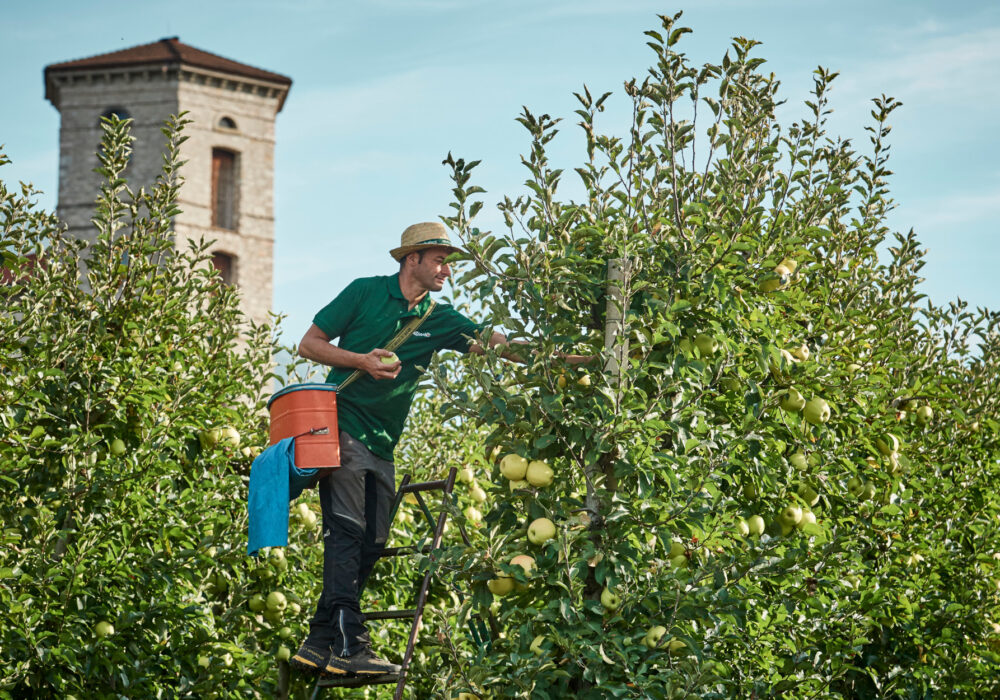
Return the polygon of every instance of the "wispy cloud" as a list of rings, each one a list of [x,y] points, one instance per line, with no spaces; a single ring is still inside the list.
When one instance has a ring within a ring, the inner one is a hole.
[[[907,217],[918,222],[921,230],[933,231],[938,230],[949,230],[962,225],[1000,220],[1000,185],[994,184],[990,187],[979,191],[950,193],[943,196],[924,200],[918,205],[906,208]]]
[[[1000,98],[1000,92],[992,88],[1000,68],[1000,27],[985,27],[969,31],[957,31],[934,22],[925,22],[903,33],[903,39],[895,41],[886,57],[863,61],[863,72],[854,69],[844,77],[841,88],[853,92],[863,91],[869,95],[883,92],[896,95],[911,101],[944,103],[973,98],[995,102]]]

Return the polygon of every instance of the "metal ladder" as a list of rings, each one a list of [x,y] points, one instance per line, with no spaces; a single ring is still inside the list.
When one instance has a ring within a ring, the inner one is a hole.
[[[404,476],[394,498],[390,521],[394,520],[397,511],[405,495],[413,493],[428,524],[434,528],[432,542],[421,547],[412,546],[385,548],[381,557],[392,557],[416,554],[430,554],[440,546],[450,500],[458,470],[453,466],[444,480],[410,483],[410,475]],[[349,688],[380,684],[396,684],[393,700],[402,700],[409,667],[414,651],[416,639],[426,600],[433,569],[433,564],[424,575],[416,601],[416,607],[412,609],[364,612],[365,621],[403,619],[412,619],[407,645],[400,666],[400,673],[366,677],[336,678],[322,675],[316,683],[310,698],[316,700],[326,688]],[[442,490],[441,507],[436,520],[424,501],[421,492]],[[470,542],[464,529],[459,522],[459,532],[467,547]],[[363,591],[366,582],[360,582],[359,597]],[[475,632],[485,633],[484,629]]]

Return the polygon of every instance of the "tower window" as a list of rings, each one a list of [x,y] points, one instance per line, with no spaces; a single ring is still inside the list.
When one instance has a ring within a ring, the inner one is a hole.
[[[218,127],[223,129],[230,130],[237,130],[237,124],[232,118],[227,116],[224,116],[219,119],[218,123]]]
[[[235,283],[235,257],[229,254],[222,252],[214,252],[212,256],[212,265],[218,272],[223,283],[227,285],[231,285]]]
[[[121,120],[131,119],[131,115],[125,108],[118,106],[107,108],[100,116],[98,123],[99,127],[104,119],[110,119],[113,117],[117,117]]]
[[[234,152],[216,148],[212,152],[212,223],[214,227],[230,230],[236,230],[237,226],[238,158]]]

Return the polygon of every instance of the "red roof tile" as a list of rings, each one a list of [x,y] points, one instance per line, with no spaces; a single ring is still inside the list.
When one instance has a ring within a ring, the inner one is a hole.
[[[292,81],[289,77],[237,62],[181,43],[177,37],[169,37],[155,42],[95,56],[48,65],[45,69],[46,84],[50,73],[55,72],[111,68],[135,65],[160,65],[183,64],[268,82],[291,86]]]

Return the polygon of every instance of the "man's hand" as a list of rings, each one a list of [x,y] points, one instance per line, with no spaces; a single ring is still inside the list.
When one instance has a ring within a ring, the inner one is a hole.
[[[357,369],[367,372],[370,376],[377,380],[395,379],[398,375],[401,369],[401,363],[393,352],[383,349],[377,348],[366,354],[359,355],[359,360],[357,364]],[[382,358],[394,358],[393,362],[385,362]]]

